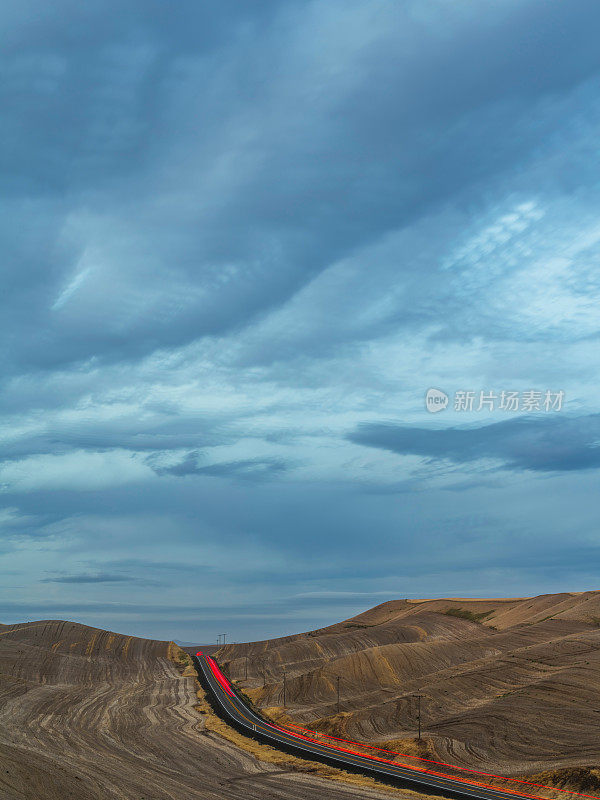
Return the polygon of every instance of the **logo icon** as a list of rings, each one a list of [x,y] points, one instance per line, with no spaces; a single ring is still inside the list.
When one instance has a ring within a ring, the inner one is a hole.
[[[431,413],[436,413],[442,411],[448,406],[449,398],[445,392],[435,388],[429,388],[426,393],[425,398],[426,409]]]

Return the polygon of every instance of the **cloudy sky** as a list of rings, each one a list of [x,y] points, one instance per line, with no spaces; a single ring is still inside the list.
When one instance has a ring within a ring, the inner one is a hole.
[[[219,632],[238,642],[326,625],[392,597],[507,596],[599,588],[600,542],[598,526],[600,258],[600,7],[595,0],[257,0],[206,2],[8,0],[0,10],[2,230],[0,449],[0,622],[60,617],[145,636],[211,642]],[[433,415],[424,402],[430,387],[448,395],[448,407]]]

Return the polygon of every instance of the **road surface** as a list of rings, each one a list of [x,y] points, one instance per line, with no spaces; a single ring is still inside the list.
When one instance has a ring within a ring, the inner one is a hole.
[[[237,728],[250,735],[273,746],[306,758],[322,761],[340,768],[363,773],[391,783],[427,793],[478,800],[513,800],[524,797],[529,798],[539,797],[517,781],[514,788],[506,791],[485,784],[485,774],[474,772],[473,776],[464,779],[444,774],[443,770],[450,768],[435,764],[411,768],[385,759],[352,751],[351,744],[337,746],[319,740],[308,732],[301,733],[267,722],[250,709],[237,693],[212,657],[200,652],[193,658],[202,683],[220,714]]]

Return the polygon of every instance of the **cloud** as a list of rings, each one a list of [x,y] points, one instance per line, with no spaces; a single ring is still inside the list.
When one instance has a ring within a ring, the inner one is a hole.
[[[134,579],[124,575],[103,573],[97,574],[85,574],[67,575],[43,579],[41,582],[48,583],[83,584],[132,582]]]
[[[212,477],[228,477],[245,480],[266,480],[285,472],[288,466],[282,459],[265,459],[257,458],[227,462],[223,462],[204,465],[198,463],[199,452],[191,452],[180,462],[170,467],[155,467],[155,472],[159,475],[170,475],[178,477],[193,475],[204,475]]]
[[[460,7],[442,10],[438,2],[408,3],[403,10],[356,0],[329,4],[284,2],[245,10],[225,4],[200,11],[188,3],[168,21],[155,7],[126,3],[136,26],[127,28],[128,13],[113,24],[99,23],[100,5],[91,2],[84,14],[65,8],[66,29],[59,30],[48,16],[24,12],[14,34],[19,44],[7,49],[7,95],[19,99],[8,118],[4,168],[13,181],[6,223],[28,233],[13,244],[21,268],[6,290],[10,303],[3,324],[15,331],[15,363],[47,368],[93,358],[101,361],[128,358],[237,330],[285,303],[326,268],[360,248],[435,211],[453,197],[471,193],[532,157],[543,139],[563,121],[570,94],[594,74],[600,63],[591,31],[599,13],[590,3],[555,4],[550,25],[546,7],[536,2],[490,6],[469,20]],[[558,53],[554,62],[531,68],[548,50]],[[17,311],[24,302],[34,311],[28,318]],[[187,27],[204,32],[191,44]],[[69,140],[57,134],[67,127],[73,134]],[[35,256],[38,252],[48,253],[43,266]],[[559,92],[554,106],[547,98]],[[511,41],[511,58],[503,42]]]
[[[600,415],[594,414],[582,417],[521,418],[475,427],[432,429],[388,423],[364,423],[348,437],[356,444],[388,450],[403,455],[419,455],[431,460],[447,460],[454,463],[463,464],[485,459],[500,461],[505,468],[543,472],[555,472],[594,469],[600,467]]]
[[[0,529],[18,529],[29,524],[36,522],[36,518],[33,516],[24,515],[20,513],[18,508],[14,507],[5,507],[0,509]]]
[[[52,489],[66,489],[80,491],[101,489],[114,485],[143,481],[153,474],[151,470],[128,453],[116,449],[106,453],[93,453],[78,451],[62,454],[49,454],[32,456],[28,458],[0,464],[0,490],[6,492],[10,491],[25,492]]]
[[[138,0],[41,3],[33,1],[0,11],[3,108],[1,134],[3,273],[0,336],[6,345],[0,376],[0,564],[24,590],[0,589],[0,606],[12,615],[62,613],[104,626],[190,640],[227,629],[240,639],[332,621],[385,595],[463,594],[467,582],[498,594],[553,590],[562,558],[574,583],[587,581],[598,517],[594,469],[598,466],[597,371],[600,235],[600,174],[596,156],[600,107],[599,5],[591,0],[507,0],[495,3],[431,0],[268,0],[258,3],[181,3],[172,8]],[[549,418],[457,417],[448,409],[441,429],[422,407],[425,388],[564,389],[566,412]]]

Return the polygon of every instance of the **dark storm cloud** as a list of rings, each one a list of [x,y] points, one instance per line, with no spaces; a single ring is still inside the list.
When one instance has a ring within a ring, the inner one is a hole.
[[[154,467],[154,471],[159,475],[170,475],[178,477],[193,475],[203,475],[215,477],[229,477],[248,480],[264,480],[284,472],[287,468],[286,462],[281,459],[250,459],[204,465],[199,462],[199,452],[190,452],[180,463],[167,467]]]
[[[43,579],[42,583],[88,584],[103,583],[130,582],[136,580],[124,575],[104,573],[94,575],[90,574],[67,575]]]
[[[418,455],[432,460],[446,459],[455,463],[466,463],[488,458],[500,461],[507,469],[523,469],[543,472],[587,470],[600,467],[600,415],[591,415],[583,417],[520,418],[477,427],[433,429],[387,423],[365,423],[348,437],[352,442],[405,455]]]

